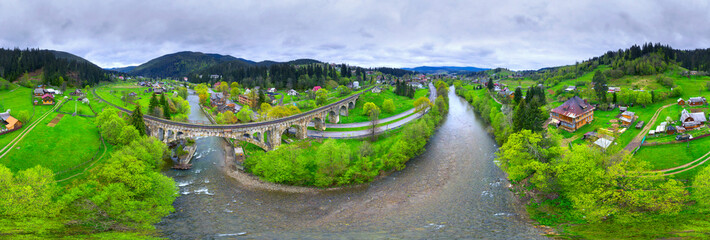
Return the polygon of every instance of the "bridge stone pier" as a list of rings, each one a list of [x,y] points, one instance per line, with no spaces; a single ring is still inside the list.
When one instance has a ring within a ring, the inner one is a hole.
[[[147,127],[147,133],[151,136],[155,137],[166,143],[181,139],[198,137],[203,136],[210,136],[230,138],[251,143],[256,145],[267,151],[278,148],[281,144],[283,135],[289,133],[293,134],[297,139],[305,139],[307,136],[307,128],[309,123],[313,122],[316,129],[322,131],[326,129],[325,119],[327,118],[332,123],[337,123],[341,115],[347,116],[349,109],[353,108],[361,93],[359,93],[331,104],[303,113],[269,121],[243,124],[221,125],[208,125],[177,122],[146,115],[143,116]],[[105,101],[94,92],[99,99],[127,113],[131,113],[131,111],[112,104]]]

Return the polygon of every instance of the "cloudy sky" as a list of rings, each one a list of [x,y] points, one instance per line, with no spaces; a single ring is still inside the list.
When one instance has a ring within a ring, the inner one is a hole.
[[[659,42],[683,49],[710,48],[710,7],[707,1],[531,1],[527,0],[513,1],[498,0],[486,1],[426,0],[400,1],[372,0],[354,1],[317,0],[291,1],[244,0],[234,1],[187,0],[123,0],[77,1],[1,0],[0,5],[0,47],[40,48],[67,51],[83,57],[103,67],[114,67],[139,64],[162,55],[180,51],[195,51],[225,54],[257,61],[266,60],[286,61],[301,58],[311,58],[328,62],[345,63],[368,67],[380,66],[399,67],[455,65],[459,66],[502,67],[519,70],[570,64],[614,50],[645,42]]]

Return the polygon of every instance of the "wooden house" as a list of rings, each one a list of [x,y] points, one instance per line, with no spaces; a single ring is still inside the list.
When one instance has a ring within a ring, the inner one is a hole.
[[[253,101],[245,95],[240,95],[238,101],[241,105],[252,106]]]
[[[33,89],[34,96],[40,97],[45,94],[45,92],[43,88],[38,88],[40,87]]]
[[[51,94],[45,94],[41,97],[42,100],[42,104],[49,105],[54,104],[54,96]]]
[[[706,99],[703,97],[693,97],[688,100],[688,105],[693,106],[701,106],[706,104]]]
[[[685,129],[689,130],[702,126],[707,120],[704,112],[692,113],[689,112],[685,109],[683,109],[681,113],[680,121]]]
[[[680,105],[685,105],[685,100],[681,98],[680,97],[677,101],[677,104]]]
[[[9,130],[12,130],[21,126],[21,122],[20,122],[16,119],[10,115],[10,111],[9,110],[4,113],[0,113],[0,121],[4,126],[5,124],[5,128]]]
[[[552,109],[550,115],[551,118],[559,121],[558,126],[568,131],[572,132],[593,121],[593,116],[594,106],[588,104],[586,100],[582,100],[580,97],[574,96],[561,105],[556,108]]]

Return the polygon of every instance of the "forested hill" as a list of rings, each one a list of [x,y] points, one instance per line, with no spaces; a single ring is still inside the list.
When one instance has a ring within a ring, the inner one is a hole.
[[[234,61],[240,61],[236,58],[228,55],[211,54],[207,54],[199,52],[190,52],[186,51],[166,55],[153,59],[130,70],[129,73],[140,76],[153,77],[172,77],[176,78],[185,76],[189,73],[210,67],[223,62]]]
[[[89,61],[69,53],[48,50],[30,49],[23,50],[17,49],[8,49],[0,48],[0,77],[4,78],[10,81],[18,81],[20,84],[28,86],[39,84],[50,84],[56,86],[60,86],[65,83],[75,86],[94,85],[101,81],[108,80],[104,70]],[[19,79],[26,73],[34,73],[41,77],[38,80],[30,81],[26,79]]]
[[[609,51],[602,55],[573,65],[541,69],[537,71],[527,71],[522,74],[523,77],[529,77],[533,80],[542,82],[549,86],[552,86],[563,80],[574,79],[594,70],[601,65],[610,67],[603,72],[607,78],[615,79],[628,75],[652,75],[661,73],[681,67],[691,71],[699,71],[698,75],[706,75],[710,74],[710,49],[682,50],[674,49],[667,45],[647,43],[640,46],[634,45],[627,49],[620,49],[616,51]]]

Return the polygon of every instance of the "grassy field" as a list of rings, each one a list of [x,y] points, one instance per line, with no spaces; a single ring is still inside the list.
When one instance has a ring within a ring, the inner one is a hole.
[[[93,118],[73,117],[70,115],[65,115],[53,128],[46,125],[53,120],[57,113],[51,113],[48,117],[43,120],[13,149],[4,157],[0,159],[0,163],[15,171],[21,170],[33,167],[37,165],[41,165],[57,172],[64,170],[90,159],[97,151],[101,145],[97,128],[93,121]]]
[[[32,92],[32,89],[20,87],[13,90],[0,90],[0,111],[4,112],[8,109],[10,109],[12,114],[16,114],[21,111],[28,111],[32,115],[34,111],[35,116],[40,116],[50,110],[53,106],[43,105],[34,106],[30,96]],[[22,130],[19,130],[8,134],[0,135],[0,146],[4,147],[8,143],[13,139],[20,134]],[[36,119],[34,118],[28,123],[24,123],[24,125],[29,125]]]
[[[142,87],[134,85],[128,84],[118,84],[114,85],[110,85],[98,87],[95,92],[100,95],[103,99],[116,105],[132,110],[136,107],[130,103],[126,104],[121,98],[123,91],[129,92],[135,92],[137,95],[136,99],[136,103],[140,104],[142,110],[144,114],[148,114],[148,107],[152,96],[152,92],[146,93],[145,94],[145,90],[149,87]]]
[[[510,89],[514,91],[516,87],[521,87],[521,90],[525,91],[528,87],[533,86],[537,84],[535,81],[528,79],[506,79],[504,80],[500,80],[499,83],[505,84]]]
[[[634,157],[637,159],[646,161],[650,163],[652,169],[656,170],[661,169],[665,169],[679,166],[694,160],[710,151],[710,138],[705,138],[696,140],[685,143],[670,144],[651,146],[642,146],[637,152]]]
[[[696,206],[689,206],[684,210],[675,216],[653,215],[644,215],[636,221],[632,223],[619,223],[608,221],[597,223],[563,226],[565,233],[574,237],[566,237],[562,239],[707,239],[707,233],[710,232],[710,224],[707,220],[710,216],[710,212],[701,210]]]
[[[95,115],[91,110],[91,109],[88,105],[83,103],[79,101],[69,101],[61,107],[59,111],[67,113],[74,113],[76,108],[76,113],[82,115],[87,115],[92,116],[90,115]]]
[[[413,99],[407,97],[399,96],[390,91],[382,91],[380,94],[369,91],[361,95],[354,108],[349,110],[349,116],[341,116],[339,123],[346,123],[365,122],[369,121],[369,116],[363,115],[362,109],[365,103],[372,102],[382,109],[383,102],[387,99],[392,99],[396,109],[391,113],[386,113],[382,111],[379,118],[381,119],[393,116],[401,113],[413,108],[413,103],[417,98],[428,95],[428,89],[420,89],[417,90]]]

